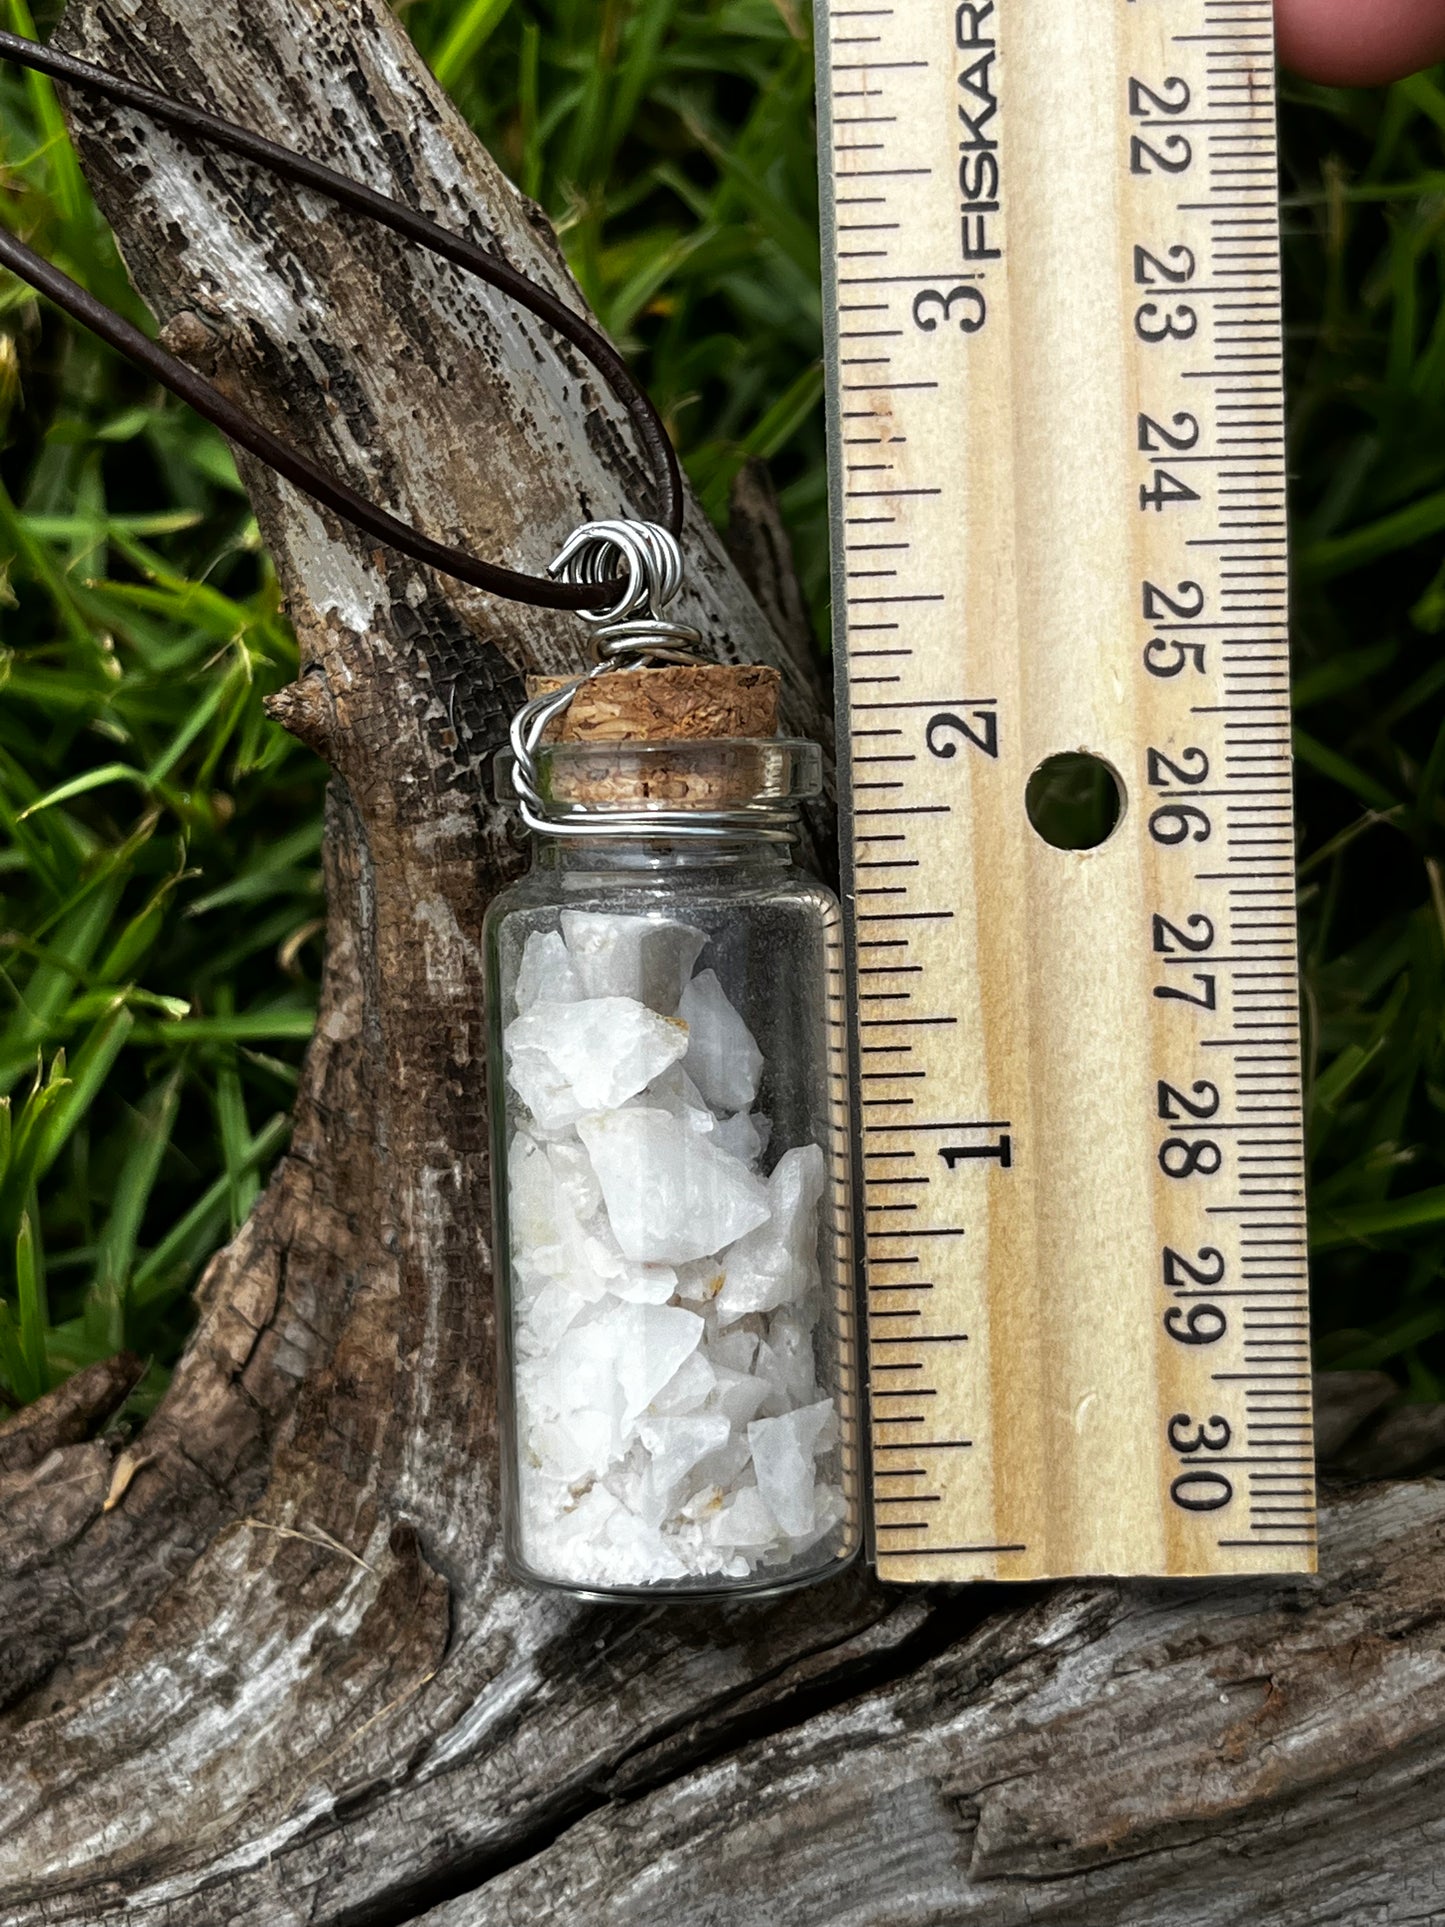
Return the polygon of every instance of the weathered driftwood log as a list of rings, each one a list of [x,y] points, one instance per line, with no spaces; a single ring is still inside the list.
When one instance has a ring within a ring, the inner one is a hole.
[[[323,1000],[288,1153],[252,1219],[204,1279],[200,1328],[161,1410],[122,1454],[90,1434],[130,1380],[124,1361],[11,1428],[0,1457],[1,1919],[17,1927],[59,1922],[338,1927],[397,1922],[817,1923],[1402,1921],[1438,1917],[1445,1894],[1438,1786],[1445,1760],[1445,1494],[1429,1483],[1374,1490],[1328,1513],[1320,1581],[1169,1589],[1090,1586],[1035,1593],[886,1593],[862,1574],[770,1606],[652,1611],[586,1608],[521,1592],[503,1575],[497,1544],[478,928],[484,901],[520,860],[482,776],[523,676],[576,661],[574,624],[462,592],[358,541],[261,471],[246,474],[302,640],[303,674],[276,709],[335,769],[326,856],[332,922]],[[615,410],[569,354],[453,271],[312,200],[113,113],[77,108],[86,164],[140,286],[183,351],[393,509],[519,566],[536,566],[583,517],[646,506],[639,462]],[[567,281],[546,226],[480,153],[376,0],[76,0],[63,31],[71,46],[293,142],[481,237],[559,288]],[[782,666],[794,725],[819,725],[798,651],[775,641],[720,545],[693,513],[689,609],[721,653]],[[1380,1388],[1356,1386],[1336,1430],[1358,1433]],[[785,619],[792,605],[773,574],[764,598]]]

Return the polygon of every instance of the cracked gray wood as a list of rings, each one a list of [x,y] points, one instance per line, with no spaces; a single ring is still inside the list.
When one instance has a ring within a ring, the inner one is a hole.
[[[974,1921],[993,1927],[1322,1927],[1322,1923],[1438,1921],[1445,1906],[1441,1733],[1445,1709],[1445,1488],[1415,1483],[1344,1500],[1326,1514],[1324,1575],[1317,1579],[1056,1588],[1032,1608],[1003,1615],[904,1674],[786,1732],[743,1748],[625,1806],[608,1805],[487,1886],[423,1915],[427,1927],[524,1927],[571,1920],[597,1927],[822,1927],[954,1927]]]
[[[1331,1921],[1407,1920],[1439,1870],[1439,1831],[1402,1784],[1407,1767],[1429,1792],[1440,1769],[1439,1497],[1430,1486],[1373,1492],[1332,1515],[1322,1580],[1295,1588],[887,1594],[862,1573],[770,1606],[607,1611],[522,1592],[502,1572],[497,1534],[478,928],[485,901],[521,858],[479,778],[527,669],[560,670],[579,659],[576,624],[465,592],[374,550],[251,465],[244,470],[301,639],[303,673],[276,710],[335,770],[325,850],[331,928],[322,1004],[287,1154],[252,1218],[203,1280],[199,1329],[161,1410],[121,1455],[95,1433],[131,1368],[98,1374],[0,1440],[1,1917],[10,1925],[344,1927],[418,1919],[727,1920],[901,1922],[966,1918],[987,1904],[1083,1921],[1094,1889],[1180,1921],[1213,1878],[1258,1920],[1264,1892],[1307,1891],[1302,1861],[1329,1850]],[[578,519],[646,506],[637,459],[615,409],[568,352],[452,270],[292,190],[105,110],[78,107],[84,161],[138,283],[180,350],[395,511],[518,566],[537,566]],[[527,271],[570,286],[546,227],[484,157],[375,0],[76,0],[62,28],[68,45],[300,146],[496,245]],[[797,728],[822,725],[799,652],[777,641],[694,508],[687,610],[723,656],[777,661]],[[1340,1424],[1389,1468],[1404,1442],[1371,1446],[1371,1387]],[[1255,1681],[1308,1674],[1308,1693],[1276,1703]],[[773,559],[759,577],[770,607],[788,612]],[[1355,1831],[1323,1822],[1356,1811],[1379,1817]],[[1410,1876],[1397,1866],[1413,1814]]]

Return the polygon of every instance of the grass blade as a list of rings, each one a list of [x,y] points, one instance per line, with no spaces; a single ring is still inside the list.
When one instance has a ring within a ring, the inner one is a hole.
[[[95,1274],[85,1302],[85,1327],[92,1340],[112,1351],[122,1349],[126,1339],[126,1309],[138,1237],[163,1155],[170,1141],[179,1104],[182,1076],[178,1069],[149,1099],[145,1107],[136,1113],[129,1147],[116,1182],[108,1218],[99,1238]]]
[[[19,1349],[28,1378],[26,1396],[31,1399],[41,1396],[49,1386],[46,1345],[49,1322],[43,1273],[43,1261],[32,1215],[28,1211],[22,1214],[15,1247],[15,1267],[17,1284]]]

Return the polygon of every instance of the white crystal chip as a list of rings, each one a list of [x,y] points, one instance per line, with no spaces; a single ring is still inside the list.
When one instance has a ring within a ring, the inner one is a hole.
[[[511,1082],[544,1130],[554,1130],[575,1122],[586,1113],[607,1111],[623,1104],[685,1055],[688,1045],[687,1029],[678,1019],[664,1017],[631,997],[609,996],[568,1003],[537,1002],[510,1024],[503,1037]]]
[[[561,912],[561,934],[586,998],[621,996],[637,999],[665,1017],[675,1015],[689,975],[707,939],[706,933],[688,925],[664,919],[571,910]]]
[[[739,1112],[732,1116],[718,1119],[713,1126],[713,1142],[748,1164],[755,1164],[767,1147],[771,1132],[770,1120],[758,1113]]]
[[[703,1330],[703,1320],[693,1312],[666,1305],[629,1306],[610,1320],[615,1336],[617,1374],[626,1402],[624,1423],[632,1423],[646,1411],[654,1397],[666,1387],[688,1356],[697,1349]]]
[[[759,1490],[782,1530],[790,1537],[808,1533],[813,1528],[815,1504],[814,1454],[825,1428],[833,1421],[833,1401],[825,1400],[772,1417],[755,1420],[748,1425],[747,1434]]]
[[[718,1317],[727,1324],[745,1315],[797,1302],[817,1290],[817,1213],[826,1182],[826,1164],[820,1147],[811,1144],[784,1152],[768,1182],[769,1215],[766,1222],[741,1239],[725,1255],[723,1284],[717,1298]]]
[[[633,1108],[582,1119],[577,1131],[592,1160],[617,1242],[628,1257],[647,1262],[675,1263],[701,1258],[730,1244],[767,1220],[770,1202],[767,1187],[736,1158],[714,1146],[708,1137],[685,1128],[665,1109]]]
[[[534,931],[527,936],[514,989],[514,998],[518,1014],[526,1013],[536,1002],[571,1002],[579,1000],[582,994],[580,979],[559,933]]]
[[[748,1027],[727,998],[714,971],[705,969],[686,983],[677,1012],[689,1030],[686,1070],[711,1106],[728,1113],[747,1109],[757,1096],[764,1058]]]
[[[772,1126],[753,1109],[766,1068],[756,1040],[711,968],[692,974],[709,938],[703,930],[667,918],[565,910],[558,930],[532,930],[521,952],[502,1038],[515,1125],[506,1155],[515,1398],[517,1545],[528,1567],[547,1580],[605,1592],[767,1581],[837,1533],[850,1509],[836,1471],[836,1402],[819,1383],[815,1335],[825,1311],[818,1241],[829,1166],[819,1144],[795,1143],[761,1176]]]

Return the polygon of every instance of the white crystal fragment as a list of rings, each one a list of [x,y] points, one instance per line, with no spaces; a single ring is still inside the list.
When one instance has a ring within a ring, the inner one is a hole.
[[[555,1524],[553,1536],[559,1548],[571,1548],[585,1553],[590,1542],[602,1536],[610,1519],[620,1510],[620,1502],[601,1485],[594,1485],[572,1505],[565,1508]]]
[[[676,1274],[668,1267],[633,1262],[623,1255],[600,1208],[601,1193],[585,1151],[577,1143],[539,1143],[526,1132],[516,1133],[509,1158],[512,1265],[524,1306],[530,1316],[531,1298],[549,1284],[559,1284],[590,1302],[610,1293],[629,1302],[665,1303],[677,1288]]]
[[[625,1263],[608,1284],[608,1289],[615,1297],[632,1304],[667,1305],[676,1293],[677,1275],[669,1266]]]
[[[731,1244],[766,1221],[769,1214],[769,1189],[736,1158],[712,1145],[710,1137],[682,1129],[668,1111],[638,1107],[582,1118],[577,1127],[601,1186],[611,1227],[623,1254],[637,1261],[672,1264],[702,1258]]]
[[[627,1305],[608,1320],[609,1334],[615,1344],[615,1371],[625,1399],[624,1426],[630,1426],[668,1384],[688,1356],[697,1350],[704,1330],[703,1319],[690,1311],[665,1305]]]
[[[507,1159],[512,1267],[520,1552],[537,1574],[584,1588],[645,1590],[660,1583],[740,1581],[800,1559],[847,1516],[843,1491],[819,1473],[838,1438],[835,1405],[818,1388],[812,1328],[824,1310],[816,1241],[828,1164],[816,1144],[787,1150],[766,1182],[757,1172],[771,1133],[768,1119],[752,1111],[765,1068],[755,1040],[710,969],[691,977],[706,934],[668,919],[564,911],[561,933],[532,932],[515,982],[517,1014],[504,1033],[509,1081],[532,1118],[514,1133]]]
[[[563,938],[556,932],[533,931],[527,937],[514,988],[517,1014],[523,1014],[538,1002],[570,1002],[579,1000],[583,994],[579,976],[569,957]]]
[[[621,1105],[683,1056],[689,1043],[686,1030],[677,1019],[662,1017],[634,999],[603,996],[569,1004],[537,1002],[509,1025],[504,1035],[510,1081],[545,1131],[564,1127],[590,1112],[605,1112]]]
[[[771,1132],[770,1120],[761,1114],[740,1111],[733,1115],[717,1120],[713,1128],[713,1141],[748,1165],[754,1165],[765,1151]]]
[[[688,1569],[679,1555],[661,1536],[636,1517],[604,1485],[594,1485],[565,1511],[537,1526],[524,1543],[523,1552],[541,1575],[581,1585],[642,1586],[658,1580],[684,1578]]]
[[[743,1486],[730,1500],[711,1515],[706,1526],[707,1537],[713,1545],[725,1547],[730,1552],[735,1548],[764,1548],[776,1544],[780,1527],[759,1487]]]
[[[717,1335],[710,1333],[706,1342],[706,1354],[711,1364],[733,1371],[745,1373],[751,1372],[759,1350],[759,1334],[749,1330],[735,1329],[725,1334]]]
[[[543,1146],[526,1131],[520,1130],[513,1134],[508,1153],[508,1208],[514,1257],[521,1259],[558,1240],[559,1234],[555,1177]]]
[[[767,1397],[768,1387],[762,1380],[746,1372],[740,1372],[714,1366],[716,1384],[708,1402],[709,1408],[723,1412],[731,1424],[740,1430],[758,1415]]]
[[[644,1107],[664,1109],[690,1129],[703,1134],[711,1134],[722,1129],[699,1091],[680,1063],[676,1063],[652,1080],[641,1095],[631,1102]]]
[[[723,1507],[728,1496],[720,1482],[710,1482],[701,1486],[681,1509],[681,1516],[693,1525],[702,1524],[705,1528]]]
[[[791,1537],[788,1542],[786,1557],[795,1558],[834,1530],[846,1516],[847,1504],[841,1489],[830,1483],[819,1481],[814,1488],[814,1524],[809,1532]]]
[[[814,1350],[810,1329],[794,1313],[780,1310],[770,1321],[768,1338],[760,1344],[754,1370],[766,1388],[761,1411],[763,1416],[773,1416],[815,1402],[819,1394],[816,1382]]]
[[[639,1428],[639,1439],[651,1458],[643,1484],[643,1503],[646,1509],[657,1513],[652,1523],[659,1523],[696,1465],[728,1444],[732,1429],[722,1414],[701,1414],[693,1416],[659,1417],[644,1421]]]
[[[637,1000],[666,1017],[675,1014],[687,980],[707,939],[706,933],[688,925],[667,919],[564,909],[560,920],[568,954],[586,998],[622,996]]]
[[[604,1214],[600,1214],[584,1229],[569,1277],[574,1289],[599,1297],[606,1293],[630,1303],[664,1304],[675,1294],[677,1282],[676,1273],[668,1266],[630,1261],[622,1254]]]
[[[557,1194],[579,1222],[591,1218],[601,1206],[601,1191],[585,1151],[578,1143],[565,1141],[548,1141],[545,1147]]]
[[[747,1111],[757,1095],[764,1057],[747,1026],[728,999],[714,971],[704,970],[687,982],[676,1010],[688,1027],[687,1071],[712,1107],[725,1112]]]
[[[656,1529],[624,1507],[610,1516],[605,1530],[606,1542],[618,1576],[614,1583],[642,1585],[686,1577],[688,1568],[678,1553]]]
[[[688,1303],[708,1306],[721,1290],[725,1281],[725,1272],[721,1260],[708,1258],[677,1266],[677,1291],[680,1298]]]
[[[695,1485],[717,1485],[726,1492],[736,1489],[750,1464],[750,1452],[745,1433],[730,1428],[727,1441],[700,1461],[695,1468],[691,1483]]]
[[[758,1419],[747,1425],[748,1439],[760,1492],[785,1536],[796,1537],[813,1531],[815,1520],[815,1495],[814,1454],[834,1413],[833,1401],[828,1399],[774,1417]]]
[[[507,1081],[530,1114],[529,1123],[532,1130],[543,1138],[569,1132],[581,1114],[581,1109],[564,1077],[538,1053],[524,1049],[507,1053]]]
[[[576,1486],[604,1475],[621,1453],[621,1440],[615,1421],[606,1413],[579,1411],[565,1418],[543,1421],[532,1428],[528,1436],[529,1447],[542,1475],[566,1486]]]
[[[769,1216],[766,1224],[750,1232],[724,1255],[725,1281],[716,1301],[719,1320],[727,1324],[749,1314],[801,1301],[817,1288],[817,1212],[826,1183],[826,1161],[817,1144],[785,1151],[768,1181]]]
[[[566,1333],[586,1311],[591,1301],[562,1282],[550,1280],[525,1299],[518,1339],[525,1349],[539,1353],[549,1353]]]
[[[623,1397],[617,1366],[620,1334],[613,1319],[605,1319],[569,1328],[545,1358],[535,1361],[519,1361],[519,1385],[523,1392],[525,1409],[530,1416],[561,1418],[582,1411],[607,1413],[621,1421]]]
[[[648,1408],[655,1415],[687,1415],[702,1408],[716,1387],[716,1373],[701,1352],[695,1351],[689,1355],[667,1383],[653,1398]]]

